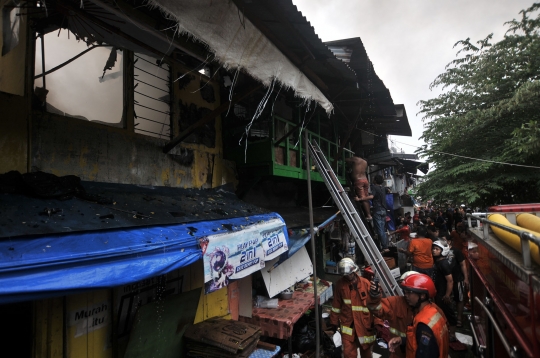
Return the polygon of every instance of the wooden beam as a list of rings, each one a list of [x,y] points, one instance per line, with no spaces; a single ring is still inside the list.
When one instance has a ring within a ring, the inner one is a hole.
[[[274,145],[276,147],[283,141],[293,133],[300,128],[301,124],[297,124],[288,132],[282,137],[275,142]],[[308,119],[306,123],[309,123],[314,115],[317,111],[317,107],[313,112]]]
[[[361,119],[361,109],[363,108],[360,108],[360,113],[359,111],[357,118],[353,121],[348,122],[350,123],[346,136],[338,150],[333,160],[332,165],[336,164],[338,159],[342,153],[343,149],[347,144],[350,138],[350,136],[353,131],[354,130],[359,119]],[[343,116],[347,119],[347,118],[339,106],[334,106],[339,109],[338,110],[342,112]]]
[[[202,62],[206,61],[206,55],[194,41],[183,36],[175,37],[173,33],[172,39],[162,30],[156,28],[138,18],[147,16],[135,10],[132,6],[128,5],[127,6],[122,2],[114,2],[117,7],[114,6],[102,0],[89,0],[93,3],[121,19],[132,23],[140,29],[171,45]]]
[[[282,141],[283,143],[283,141],[297,130],[301,127],[299,126],[301,125],[297,124],[288,132],[274,143],[274,146],[277,147],[279,146]]]
[[[240,94],[234,96],[232,100],[224,103],[209,113],[200,120],[190,126],[169,142],[163,147],[163,153],[167,153],[169,152],[186,138],[193,133],[194,130],[210,122],[223,112],[236,103],[262,87],[262,84],[258,84],[253,86],[246,91]]]

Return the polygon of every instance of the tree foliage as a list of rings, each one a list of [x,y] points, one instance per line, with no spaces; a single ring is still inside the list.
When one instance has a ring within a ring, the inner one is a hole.
[[[535,167],[540,167],[540,13],[540,3],[535,3],[529,8],[520,12],[521,19],[507,22],[508,30],[501,41],[492,45],[492,34],[474,44],[468,38],[455,44],[460,48],[455,59],[446,68],[445,72],[436,77],[431,86],[441,88],[444,92],[435,98],[419,102],[424,123],[424,131],[422,137],[426,144],[417,151],[434,167],[419,188],[419,194],[424,198],[434,198],[438,201],[452,200],[482,206],[504,203],[519,203],[540,201],[540,169]]]

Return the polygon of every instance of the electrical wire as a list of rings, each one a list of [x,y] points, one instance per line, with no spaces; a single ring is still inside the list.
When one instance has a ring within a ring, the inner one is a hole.
[[[479,161],[491,163],[511,166],[528,168],[535,169],[540,169],[540,167],[536,166],[525,165],[512,163],[502,162],[496,161],[477,158],[459,155],[450,153],[433,150],[431,150],[432,152],[445,155],[461,158],[466,159]],[[401,142],[394,140],[390,140],[393,142],[398,143],[420,149],[420,147],[413,145]],[[366,133],[383,138],[385,138],[381,135],[378,135],[374,133],[369,132],[362,129],[358,129]]]

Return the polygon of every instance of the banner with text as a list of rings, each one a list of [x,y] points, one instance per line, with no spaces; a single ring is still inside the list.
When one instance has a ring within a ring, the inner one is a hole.
[[[205,283],[205,293],[210,293],[227,286],[231,282],[246,276],[265,267],[265,262],[278,256],[288,250],[285,225],[282,221],[275,219],[266,222],[255,224],[238,231],[203,237],[198,240],[203,251]]]

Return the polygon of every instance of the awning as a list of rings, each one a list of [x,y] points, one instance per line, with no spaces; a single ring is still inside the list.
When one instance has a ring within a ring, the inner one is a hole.
[[[409,172],[415,175],[418,169],[419,170],[424,174],[428,174],[427,173],[429,170],[429,165],[427,162],[423,162],[412,160],[403,159],[399,159],[400,162],[403,163],[406,172]]]
[[[285,87],[294,90],[295,95],[308,101],[315,101],[328,113],[332,112],[333,106],[317,87],[256,27],[252,23],[232,1],[226,0],[149,0],[151,4],[159,8],[169,17],[177,21],[180,31],[184,32],[205,43],[214,55],[216,60],[222,64],[225,68],[243,70],[269,88],[275,80]]]
[[[75,293],[83,290],[113,287],[164,274],[195,262],[204,256],[198,242],[219,233],[221,237],[234,239],[262,223],[273,222],[276,229],[284,226],[284,220],[277,214],[272,213],[246,217],[186,223],[162,226],[140,227],[82,233],[49,235],[45,237],[23,238],[0,241],[0,303],[39,299]],[[288,244],[288,238],[285,229],[285,234]]]
[[[405,170],[407,172],[414,174],[416,174],[417,169],[426,174],[429,170],[429,164],[425,162],[418,161],[418,157],[416,154],[394,153],[387,151],[380,153],[374,154],[367,158],[369,164],[383,166],[402,166]]]

